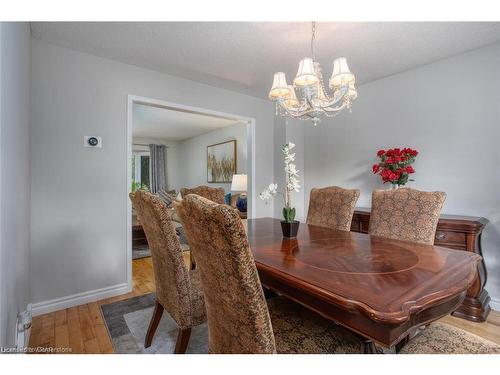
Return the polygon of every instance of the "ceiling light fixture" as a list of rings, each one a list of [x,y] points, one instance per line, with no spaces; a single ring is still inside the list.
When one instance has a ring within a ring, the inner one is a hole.
[[[298,71],[292,85],[287,84],[285,73],[279,72],[274,74],[273,84],[269,94],[269,99],[275,101],[277,114],[284,116],[306,120],[311,120],[315,126],[321,121],[320,116],[333,117],[345,109],[351,109],[352,101],[357,98],[357,92],[355,88],[355,76],[350,71],[345,57],[336,58],[333,62],[333,71],[328,84],[333,93],[329,94],[325,89],[320,65],[315,59],[315,51],[316,23],[312,21],[311,56],[300,60]]]

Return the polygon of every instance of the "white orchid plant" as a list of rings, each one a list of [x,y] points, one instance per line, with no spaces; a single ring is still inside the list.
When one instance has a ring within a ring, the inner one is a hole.
[[[294,164],[295,158],[295,154],[290,151],[296,146],[291,142],[286,143],[281,148],[284,155],[285,171],[285,179],[286,185],[282,192],[278,192],[278,185],[275,183],[271,183],[264,191],[259,194],[259,198],[266,202],[273,198],[278,194],[282,195],[284,200],[283,216],[286,222],[290,223],[294,221],[296,212],[295,208],[291,205],[291,191],[299,192],[300,190],[299,170],[296,169],[296,165]]]

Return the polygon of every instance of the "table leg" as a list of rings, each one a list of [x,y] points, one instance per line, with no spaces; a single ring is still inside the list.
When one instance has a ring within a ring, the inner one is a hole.
[[[360,342],[360,350],[361,354],[381,354],[382,352],[378,349],[373,341],[369,339],[362,336],[358,335]]]

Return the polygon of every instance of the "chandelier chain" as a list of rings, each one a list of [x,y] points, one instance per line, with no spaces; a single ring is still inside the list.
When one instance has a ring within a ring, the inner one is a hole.
[[[313,61],[315,61],[315,47],[316,29],[316,22],[313,21],[312,24],[312,29],[311,46],[311,53]]]

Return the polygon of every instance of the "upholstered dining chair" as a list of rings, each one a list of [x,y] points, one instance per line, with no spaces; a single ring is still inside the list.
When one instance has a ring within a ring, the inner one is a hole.
[[[382,237],[433,245],[435,234],[441,210],[447,195],[443,192],[426,192],[408,188],[401,188],[390,190],[375,190],[372,194],[372,209],[369,226],[369,234]]]
[[[321,188],[313,188],[310,193],[310,198],[307,219],[307,224],[322,226],[345,231],[350,231],[352,219],[357,201],[361,192],[357,189],[345,189],[335,186]]]
[[[266,303],[243,223],[234,209],[226,205],[221,205],[196,195],[187,195],[182,201],[176,203],[176,208],[185,228],[185,232],[201,273],[202,286],[207,306],[209,353],[360,353],[360,342],[355,336],[317,314],[283,297],[275,297]]]
[[[195,194],[203,197],[217,203],[221,204],[225,204],[224,198],[225,192],[223,188],[215,188],[203,185],[198,187],[190,188],[181,188],[180,192],[183,198],[189,194]]]
[[[225,197],[225,192],[223,188],[215,188],[203,185],[192,188],[181,188],[180,193],[183,198],[189,194],[195,194],[203,197],[217,203],[221,204],[225,204],[224,195]],[[196,261],[192,251],[190,254],[190,259],[191,269],[196,269]]]
[[[184,262],[182,250],[171,219],[172,211],[167,208],[159,197],[144,191],[138,191],[129,195],[141,221],[151,251],[156,291],[156,302],[153,315],[147,333],[144,346],[149,347],[165,309],[178,325],[179,329],[174,353],[185,353],[188,345],[192,327],[206,322],[206,313],[199,272],[198,270],[188,270]]]

